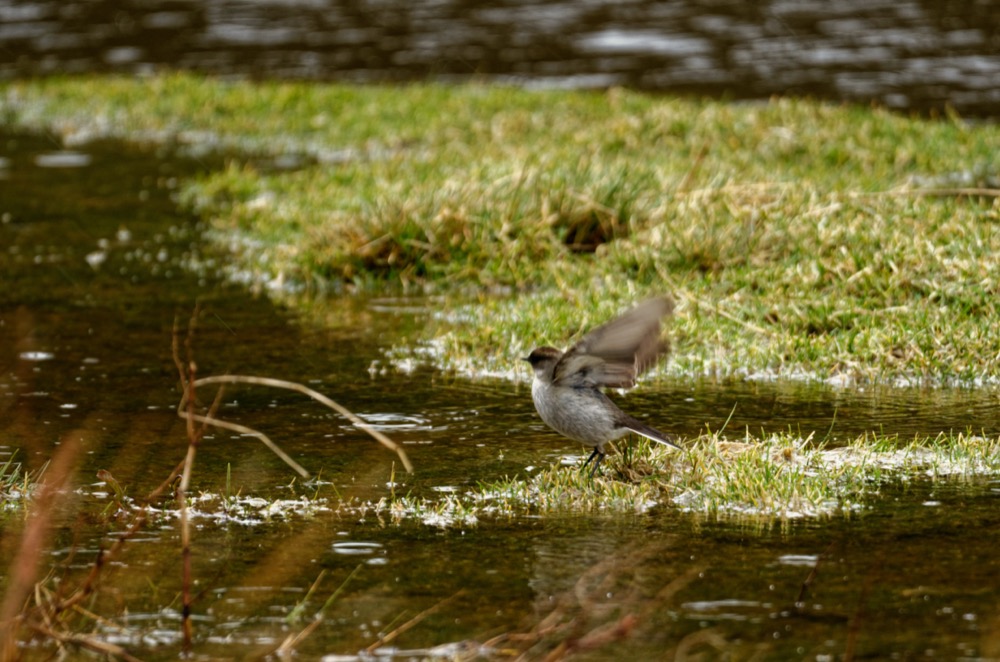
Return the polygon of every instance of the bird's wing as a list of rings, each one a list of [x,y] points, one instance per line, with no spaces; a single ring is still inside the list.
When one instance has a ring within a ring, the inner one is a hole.
[[[557,384],[572,386],[590,385],[627,388],[633,386],[636,378],[663,357],[669,350],[669,344],[660,339],[661,327],[660,320],[673,311],[673,300],[665,296],[648,300],[617,318],[593,330],[566,351],[554,368],[553,381]]]

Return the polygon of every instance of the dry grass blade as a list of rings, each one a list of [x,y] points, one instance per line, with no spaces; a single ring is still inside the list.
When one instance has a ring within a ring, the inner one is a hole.
[[[216,394],[216,403],[208,415],[196,414],[194,410],[195,388],[205,381],[196,379],[197,367],[192,355],[192,342],[199,311],[197,307],[189,321],[187,337],[185,343],[188,355],[187,366],[181,361],[179,349],[179,323],[175,318],[172,342],[173,358],[179,374],[183,395],[178,407],[178,416],[186,420],[188,436],[190,442],[188,455],[183,467],[190,468],[194,446],[204,433],[205,426],[210,425],[227,429],[249,436],[256,437],[303,478],[308,478],[310,474],[261,432],[245,426],[220,420],[214,416],[216,408],[221,398],[222,389]],[[196,431],[194,427],[195,422],[202,423],[202,429]]]
[[[723,656],[731,648],[731,644],[721,632],[719,628],[711,628],[693,633],[684,637],[673,652],[673,659],[677,662],[685,662],[689,660],[716,659]],[[694,650],[697,648],[709,650]]]
[[[178,324],[176,318],[172,342],[173,357],[183,388],[184,395],[179,406],[179,411],[186,409],[184,414],[187,421],[188,445],[186,456],[182,464],[181,480],[176,494],[181,516],[180,522],[182,570],[182,622],[183,644],[186,652],[190,652],[193,645],[193,624],[191,618],[193,600],[191,588],[193,582],[191,565],[190,524],[187,502],[187,495],[193,470],[197,447],[205,432],[205,423],[198,431],[194,427],[194,388],[197,372],[197,365],[194,360],[192,346],[198,315],[198,306],[189,321],[188,332],[185,342],[187,353],[186,369],[180,358]],[[223,390],[220,388],[206,418],[213,418],[222,400]]]
[[[24,606],[31,594],[36,581],[39,562],[44,556],[52,524],[52,517],[59,502],[67,493],[66,487],[73,472],[80,449],[79,436],[71,434],[64,437],[47,469],[47,474],[42,481],[39,492],[32,505],[18,551],[11,563],[7,575],[7,588],[0,611],[0,660],[18,659],[17,630],[25,615]]]
[[[274,654],[281,659],[289,659],[295,654],[295,650],[299,644],[312,634],[325,620],[324,610],[326,606],[324,604],[324,609],[320,609],[315,615],[312,621],[302,629],[288,635],[279,647],[275,649]],[[303,601],[303,605],[308,600],[325,576],[326,571],[324,569],[310,587]],[[340,589],[334,595],[334,597],[339,593]],[[353,576],[354,572],[350,574]]]
[[[290,634],[274,652],[276,656],[282,659],[289,659],[294,655],[299,644],[309,636],[325,621],[327,609],[333,604],[348,584],[363,567],[360,563],[350,573],[316,613],[312,621],[300,631]],[[301,605],[305,603],[317,588],[325,575],[325,570],[316,580],[310,588]]]
[[[206,377],[197,380],[193,383],[194,387],[212,384],[252,384],[297,391],[331,408],[346,418],[356,427],[367,433],[377,441],[397,454],[408,473],[413,473],[413,467],[404,449],[378,430],[368,424],[352,412],[326,396],[301,384],[284,380],[254,376],[227,375]],[[309,474],[270,441],[264,434],[242,426],[212,418],[198,416],[196,420],[258,437],[275,453],[302,475],[305,477]],[[183,409],[184,401],[178,409],[178,415],[185,419],[188,415]]]
[[[251,436],[258,439],[303,478],[309,478],[310,473],[289,456],[278,446],[263,433],[243,425],[229,422],[210,416],[195,414],[179,409],[178,414],[181,418],[233,431],[247,436]]]
[[[405,623],[380,638],[366,649],[367,654],[371,654],[378,648],[390,642],[400,635],[413,627],[432,614],[438,611],[453,601],[460,596],[464,594],[465,590],[460,590],[449,597],[444,599],[418,614]]]
[[[111,657],[131,662],[140,662],[140,658],[135,657],[122,647],[84,634],[75,634],[61,633],[50,629],[40,624],[35,624],[31,627],[40,633],[63,644],[67,644],[86,649],[107,657]]]

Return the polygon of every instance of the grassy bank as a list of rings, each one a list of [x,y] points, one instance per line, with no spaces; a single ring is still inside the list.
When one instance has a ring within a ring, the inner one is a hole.
[[[616,512],[641,513],[656,508],[672,508],[713,519],[743,520],[758,525],[804,518],[849,517],[861,512],[889,485],[900,485],[912,480],[963,480],[994,476],[1000,471],[999,441],[972,434],[958,433],[906,441],[894,436],[862,436],[839,448],[828,448],[811,438],[782,434],[732,441],[713,433],[694,440],[681,452],[660,448],[651,449],[644,443],[609,458],[601,476],[594,479],[576,466],[550,466],[532,474],[484,484],[466,492],[433,500],[399,497],[368,507],[399,519],[414,517],[431,525],[444,527],[474,523],[477,519],[572,512]]]
[[[1000,184],[1000,127],[955,118],[915,119],[871,109],[788,100],[741,104],[655,97],[619,90],[602,93],[535,91],[479,85],[372,87],[280,83],[231,83],[177,75],[149,79],[73,78],[2,84],[0,112],[10,126],[56,131],[70,144],[98,136],[235,150],[230,167],[185,185],[183,200],[208,218],[221,245],[238,246],[235,261],[262,281],[298,282],[313,288],[415,289],[448,295],[451,313],[416,343],[436,364],[470,373],[509,373],[516,356],[542,341],[559,343],[652,292],[671,291],[680,303],[672,331],[676,353],[666,369],[674,373],[798,377],[845,382],[993,383],[997,381]],[[278,155],[299,167],[283,171],[248,154]],[[408,343],[393,354],[405,358],[415,349]]]

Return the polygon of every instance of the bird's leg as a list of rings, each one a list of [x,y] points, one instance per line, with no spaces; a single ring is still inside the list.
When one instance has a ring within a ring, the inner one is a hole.
[[[597,472],[606,454],[602,453],[598,457],[597,462],[595,462],[591,472],[591,479],[593,479]]]
[[[589,463],[596,457],[597,458],[591,472],[591,478],[593,478],[605,455],[598,447],[595,447],[592,453],[581,467],[581,471],[586,468]]]

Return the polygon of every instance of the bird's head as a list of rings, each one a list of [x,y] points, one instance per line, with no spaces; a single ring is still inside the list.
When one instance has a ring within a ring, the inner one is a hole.
[[[562,352],[555,348],[546,346],[533,349],[529,355],[523,359],[530,363],[537,378],[552,380],[553,370],[556,364],[562,356]]]

